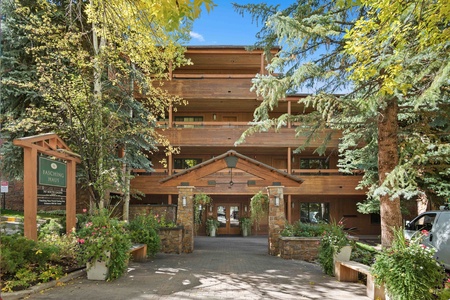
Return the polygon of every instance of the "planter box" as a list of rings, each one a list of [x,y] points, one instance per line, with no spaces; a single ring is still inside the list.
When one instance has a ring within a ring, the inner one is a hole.
[[[280,237],[279,240],[280,256],[285,259],[295,259],[302,260],[310,262],[318,259],[319,248],[320,242],[320,238],[308,237]]]
[[[107,266],[107,264],[109,261],[110,256],[110,252],[108,250],[106,253],[105,251],[106,261],[100,260],[95,261],[91,263],[92,262],[88,262],[86,263],[87,273],[87,278],[90,280],[106,280],[109,270]]]
[[[87,278],[90,280],[106,280],[106,279],[108,275],[108,267],[106,266],[106,262],[102,261],[97,261],[93,263],[88,263],[86,264],[87,270]]]

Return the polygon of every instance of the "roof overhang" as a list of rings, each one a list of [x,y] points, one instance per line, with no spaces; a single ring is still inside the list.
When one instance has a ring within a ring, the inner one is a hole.
[[[234,185],[235,184],[245,184],[249,186],[258,186],[263,187],[276,185],[288,187],[299,187],[304,180],[296,176],[292,175],[234,151],[230,150],[225,153],[210,159],[193,167],[160,180],[161,186],[172,187],[185,185],[200,187],[211,187],[222,184]],[[235,165],[231,167],[227,162],[231,158],[235,161]]]

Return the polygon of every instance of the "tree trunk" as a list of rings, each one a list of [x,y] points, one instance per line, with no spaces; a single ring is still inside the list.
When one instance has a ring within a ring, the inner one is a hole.
[[[389,173],[392,172],[398,163],[398,124],[397,120],[398,110],[398,106],[397,99],[395,98],[387,102],[387,106],[379,112],[378,124],[378,163],[379,185],[381,186]],[[398,197],[391,200],[389,194],[380,197],[381,234],[381,242],[383,247],[390,247],[394,238],[393,229],[402,225],[402,218],[400,206],[400,200]]]
[[[426,212],[428,207],[428,198],[425,192],[421,191],[424,193],[418,195],[417,202],[417,214],[420,214]]]

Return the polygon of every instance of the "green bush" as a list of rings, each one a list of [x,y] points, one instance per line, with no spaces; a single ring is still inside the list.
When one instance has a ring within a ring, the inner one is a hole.
[[[10,273],[14,273],[18,271],[18,269],[25,267],[30,264],[41,266],[45,265],[49,261],[58,256],[59,250],[57,246],[51,244],[36,242],[21,236],[13,235],[15,236],[1,236],[1,254],[0,264],[3,272]]]
[[[64,233],[65,227],[61,225],[59,221],[55,219],[48,219],[46,222],[39,227],[38,237],[41,238],[47,235],[52,234],[56,234],[60,235]]]
[[[37,242],[18,235],[12,236],[2,236],[0,250],[1,251],[0,266],[2,271],[1,275],[2,287],[2,291],[8,292],[19,289],[26,288],[38,282],[45,282],[54,279],[59,278],[63,273],[62,267],[55,264],[55,261],[60,260],[60,248],[54,243],[42,241]]]
[[[80,252],[79,259],[84,263],[95,261],[107,261],[107,266],[109,271],[107,276],[107,280],[113,280],[118,278],[127,270],[129,255],[129,250],[131,247],[131,242],[129,233],[126,228],[125,223],[113,218],[107,210],[94,211],[94,214],[89,216],[87,221],[77,233],[78,240],[80,247]]]
[[[422,243],[422,235],[408,241],[404,238],[402,227],[394,230],[394,239],[391,248],[385,249],[376,256],[375,262],[372,266],[372,273],[375,279],[375,283],[379,285],[383,283],[390,298],[394,300],[422,299],[422,300],[435,299],[435,295],[444,282],[445,274],[443,267],[435,260],[434,256],[435,250],[431,248],[425,247]],[[426,231],[422,234],[428,234]]]
[[[130,221],[128,225],[128,229],[130,233],[131,239],[133,243],[141,243],[147,245],[147,255],[154,255],[160,251],[161,245],[159,234],[158,235],[159,225],[158,220],[152,215],[137,215],[134,219]]]
[[[327,275],[334,276],[334,255],[339,252],[342,247],[346,245],[350,244],[346,232],[344,232],[342,220],[338,222],[333,222],[324,226],[324,230],[321,239],[319,249],[319,255],[318,260],[324,271]]]
[[[293,224],[286,224],[284,229],[281,233],[282,236],[293,237],[320,237],[323,233],[326,227],[326,225],[321,223],[317,224],[305,223],[303,222],[298,221]]]

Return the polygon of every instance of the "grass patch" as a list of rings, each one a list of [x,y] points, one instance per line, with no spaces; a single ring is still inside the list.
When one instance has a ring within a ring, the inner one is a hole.
[[[55,210],[57,211],[39,212],[37,213],[37,217],[43,219],[60,219],[64,217],[65,215],[65,211],[63,210]],[[0,213],[2,216],[23,218],[24,216],[24,212],[22,211],[11,210],[5,209],[0,209]]]

